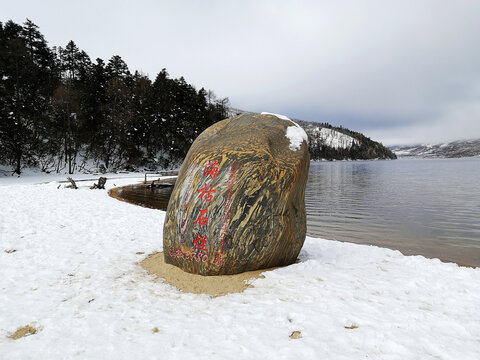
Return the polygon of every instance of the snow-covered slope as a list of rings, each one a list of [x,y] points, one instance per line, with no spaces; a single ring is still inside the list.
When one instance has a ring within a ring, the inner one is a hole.
[[[0,186],[0,304],[0,358],[7,359],[327,359],[448,359],[477,360],[480,353],[480,269],[463,268],[418,256],[404,256],[399,252],[381,248],[311,238],[307,238],[298,263],[263,273],[265,278],[251,281],[252,287],[241,293],[218,297],[185,293],[148,275],[137,263],[154,251],[162,250],[162,230],[165,212],[135,206],[110,198],[105,191],[88,189],[88,181],[78,190],[65,189],[53,181],[47,184]],[[37,329],[38,333],[16,340],[7,337],[17,329],[28,324]],[[107,181],[107,186],[123,185],[136,179]],[[294,331],[300,332],[301,338],[289,338]]]
[[[335,127],[326,123],[308,122],[300,120],[295,120],[301,125],[309,137],[309,148],[312,160],[325,159],[329,160],[334,159],[340,160],[345,159],[394,159],[397,157],[391,151],[380,143],[372,140],[360,133],[341,127]]]
[[[394,146],[390,148],[398,157],[445,157],[449,158],[460,157],[465,157],[480,156],[480,139],[475,140],[464,140],[447,143],[414,145],[402,146]]]
[[[315,127],[311,132],[312,138],[314,142],[319,142],[323,145],[336,149],[350,149],[354,144],[359,145],[361,142],[348,135],[342,133],[333,129],[327,128],[323,128]]]

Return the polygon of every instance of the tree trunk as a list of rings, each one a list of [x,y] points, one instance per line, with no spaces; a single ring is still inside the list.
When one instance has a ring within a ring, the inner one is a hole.
[[[18,150],[16,153],[16,167],[14,173],[17,173],[19,176],[21,173],[21,160],[22,154],[21,150]]]

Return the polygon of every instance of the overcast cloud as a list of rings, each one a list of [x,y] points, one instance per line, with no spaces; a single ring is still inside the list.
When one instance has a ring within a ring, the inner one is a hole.
[[[18,1],[2,4],[0,21],[12,20],[22,24],[27,17],[37,24],[51,46],[64,46],[71,39],[93,59],[99,57],[105,60],[116,54],[121,55],[132,71],[140,70],[153,78],[164,67],[172,77],[184,76],[186,80],[196,86],[214,90],[219,97],[229,96],[232,106],[246,110],[282,113],[290,117],[341,125],[361,132],[388,145],[412,143],[445,141],[469,138],[480,138],[480,1],[284,1],[278,0],[152,1]]]

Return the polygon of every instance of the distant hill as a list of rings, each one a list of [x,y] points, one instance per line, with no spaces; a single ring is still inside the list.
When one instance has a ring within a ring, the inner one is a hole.
[[[360,133],[341,127],[336,127],[326,123],[308,122],[296,119],[295,121],[305,129],[309,139],[309,148],[312,160],[346,160],[375,159],[397,159],[396,155],[389,149],[378,142],[374,141]]]
[[[480,156],[480,139],[474,140],[461,140],[447,143],[431,144],[423,144],[403,146],[393,146],[389,148],[399,157],[412,157],[435,158],[450,158],[469,157]]]

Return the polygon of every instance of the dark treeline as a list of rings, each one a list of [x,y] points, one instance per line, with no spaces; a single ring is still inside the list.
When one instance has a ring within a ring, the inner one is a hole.
[[[309,149],[312,160],[320,160],[324,159],[329,160],[353,160],[384,159],[396,159],[396,155],[390,150],[381,144],[363,136],[365,139],[362,140],[359,145],[354,143],[351,148],[343,149],[337,149],[323,145],[319,142],[309,138]]]
[[[106,62],[99,58],[93,61],[71,41],[64,47],[49,48],[46,41],[35,24],[28,20],[22,26],[13,22],[0,23],[0,165],[11,165],[14,172],[20,173],[22,168],[34,166],[46,171],[66,171],[72,173],[93,165],[102,169],[134,169],[140,166],[148,168],[165,168],[176,165],[183,159],[191,144],[198,134],[213,123],[227,117],[228,99],[216,99],[213,93],[204,89],[197,90],[182,78],[172,80],[164,68],[153,82],[146,76],[136,71],[132,74],[120,56],[114,55]]]

